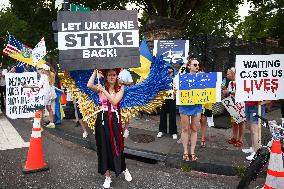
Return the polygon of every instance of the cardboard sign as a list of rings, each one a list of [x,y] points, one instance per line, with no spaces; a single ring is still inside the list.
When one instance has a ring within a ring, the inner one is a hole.
[[[119,68],[140,67],[139,38],[139,32],[137,18],[137,11],[129,10],[114,10],[110,11],[91,11],[81,12],[60,11],[57,13],[58,33],[59,62],[62,70],[81,70],[98,68],[102,69]]]
[[[38,89],[25,89],[22,87],[26,84],[32,84],[37,82],[37,73],[35,72],[25,72],[23,73],[9,73],[5,75],[6,83],[6,114],[9,118],[13,119],[20,118],[29,118],[34,117],[35,111],[43,106],[44,102],[43,94],[42,90]]]
[[[238,124],[245,121],[246,120],[245,111],[245,103],[243,102],[236,102],[234,97],[232,96],[230,96],[222,100],[222,103],[227,110],[230,114],[231,116],[235,121]]]
[[[208,73],[186,74],[178,74],[176,77],[174,82],[176,86],[177,92],[176,97],[177,101],[177,105],[188,105],[203,104],[221,102],[221,93],[222,73],[220,72],[210,72],[212,73]]]
[[[280,99],[284,99],[284,55],[271,54],[273,55],[236,55],[236,95],[235,97],[237,102],[248,101],[276,100]]]
[[[189,50],[189,40],[154,40],[154,44],[153,55],[157,57],[161,56],[162,54],[164,60],[169,63],[183,63],[187,62],[187,58]]]

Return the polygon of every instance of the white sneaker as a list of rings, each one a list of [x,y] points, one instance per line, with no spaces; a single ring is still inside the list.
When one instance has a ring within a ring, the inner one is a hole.
[[[252,152],[251,155],[250,155],[245,158],[250,161],[252,161],[253,160],[256,153],[254,152]]]
[[[83,138],[87,138],[88,134],[85,130],[83,133],[83,137],[82,135]]]
[[[177,138],[177,134],[173,134],[172,137],[172,138],[176,140]]]
[[[157,137],[160,138],[162,137],[163,133],[162,132],[158,132]]]
[[[129,134],[129,130],[127,129],[125,129],[124,132],[123,136],[124,138],[128,138]]]
[[[123,172],[125,176],[125,180],[129,182],[132,181],[132,177],[128,169],[127,169]]]
[[[242,152],[247,153],[245,154],[250,153],[254,152],[252,147],[251,147],[247,149],[242,149]]]
[[[110,185],[112,181],[111,182],[111,177],[107,177],[106,175],[105,180],[103,186],[105,188],[110,188]]]
[[[49,124],[45,126],[48,128],[55,128],[55,124],[53,123],[49,123]]]

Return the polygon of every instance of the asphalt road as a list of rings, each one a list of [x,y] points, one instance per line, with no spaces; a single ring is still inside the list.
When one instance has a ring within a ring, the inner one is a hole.
[[[77,188],[102,188],[104,177],[97,173],[97,159],[96,152],[82,147],[48,133],[47,131],[43,131],[43,144],[45,159],[49,166],[50,170],[43,172],[35,173],[26,175],[22,174],[22,166],[26,159],[28,148],[24,147],[15,149],[0,150],[0,189],[30,188]],[[195,189],[234,189],[239,181],[239,177],[232,177],[193,172],[186,172],[179,169],[167,168],[163,165],[159,164],[151,164],[129,159],[126,160],[127,166],[133,176],[133,181],[129,183],[125,181],[123,175],[117,177],[113,177],[112,188],[123,189],[129,188],[134,189],[162,189],[166,188],[173,189],[173,188],[182,189],[188,188]],[[29,142],[31,128],[26,123],[31,120],[27,120],[20,121],[12,121],[12,123],[25,142]],[[253,184],[252,188],[261,188],[256,186],[264,182],[261,180]]]

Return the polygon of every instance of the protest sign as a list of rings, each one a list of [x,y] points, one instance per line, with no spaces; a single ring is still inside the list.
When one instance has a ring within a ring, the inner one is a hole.
[[[222,103],[236,123],[238,124],[246,120],[245,112],[245,103],[243,102],[236,102],[234,97],[232,96],[230,96],[222,100]]]
[[[284,99],[284,77],[283,73],[284,67],[284,55],[271,54],[273,55],[236,55],[236,95],[235,97],[237,102],[248,101],[276,100],[280,99]]]
[[[205,104],[210,103],[221,102],[221,93],[222,73],[220,72],[210,72],[212,73],[208,73],[186,74],[178,74],[174,80],[175,86],[177,90],[176,98],[177,100],[177,105],[186,105]]]
[[[57,13],[58,33],[59,62],[62,70],[81,70],[98,68],[101,69],[106,69],[122,67],[124,68],[133,67],[140,67],[139,40],[139,34],[137,18],[137,11],[129,10],[113,10],[111,11],[81,11],[77,12],[61,11]]]
[[[37,82],[37,73],[35,72],[25,72],[23,73],[9,73],[5,75],[6,83],[6,115],[10,118],[14,119],[19,118],[27,118],[34,117],[35,110],[43,106],[43,95],[42,90],[38,89],[30,89],[26,90],[22,87],[26,84],[32,84]]]
[[[162,54],[164,60],[169,63],[182,63],[187,62],[187,58],[189,50],[189,40],[154,40],[154,44],[153,55],[157,57],[161,56]]]

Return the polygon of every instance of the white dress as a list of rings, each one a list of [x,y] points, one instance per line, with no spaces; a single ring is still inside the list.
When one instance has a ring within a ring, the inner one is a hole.
[[[52,98],[51,91],[51,87],[49,83],[48,76],[44,74],[42,74],[40,79],[38,83],[38,87],[43,90],[44,98],[44,106],[49,105],[51,105]]]

